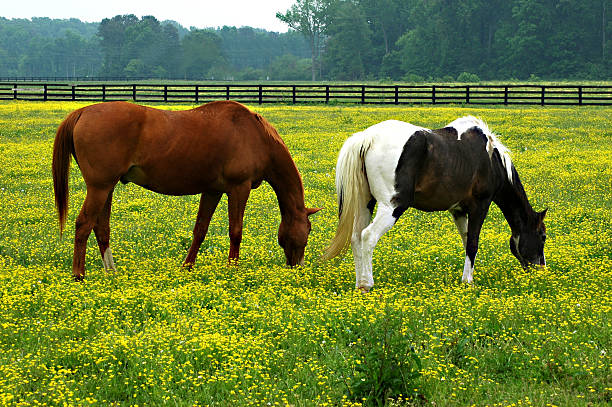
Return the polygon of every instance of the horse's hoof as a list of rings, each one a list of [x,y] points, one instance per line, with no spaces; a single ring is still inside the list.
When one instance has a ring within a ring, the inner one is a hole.
[[[357,287],[356,289],[362,294],[367,294],[370,290],[370,288],[364,287]]]
[[[79,282],[83,281],[85,276],[84,277],[84,273],[83,275],[73,275],[73,278],[75,282]]]

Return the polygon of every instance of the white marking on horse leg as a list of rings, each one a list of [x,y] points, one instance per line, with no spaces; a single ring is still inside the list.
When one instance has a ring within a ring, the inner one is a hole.
[[[363,264],[364,270],[361,281],[357,281],[358,288],[369,290],[374,284],[372,269],[372,261],[373,251],[378,241],[395,223],[397,219],[392,214],[394,209],[389,205],[384,205],[379,202],[379,206],[373,222],[366,228],[362,231],[361,235],[363,255]]]
[[[110,272],[110,271],[115,272],[116,272],[116,268],[114,262],[112,254],[110,247],[105,250],[103,257],[103,262],[105,270],[105,271]]]
[[[354,258],[356,281],[356,288],[360,288],[360,283],[363,279],[364,272],[363,253],[361,234],[363,230],[367,227],[371,217],[371,213],[367,207],[361,207],[359,210],[354,221],[353,231],[351,241],[351,245]]]
[[[464,269],[462,278],[462,282],[465,283],[471,284],[473,281],[473,277],[474,265],[470,259],[469,256],[466,255],[464,266]]]
[[[453,219],[460,235],[462,240],[464,250],[466,249],[467,239],[468,224],[468,220],[467,216],[465,216],[455,217],[453,214]]]
[[[359,288],[360,283],[362,279],[363,271],[362,246],[361,242],[361,238],[355,238],[355,231],[353,237],[351,241],[351,245],[354,259],[355,272],[356,280],[356,288]]]

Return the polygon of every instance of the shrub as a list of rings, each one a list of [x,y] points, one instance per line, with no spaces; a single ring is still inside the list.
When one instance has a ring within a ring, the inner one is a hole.
[[[462,72],[457,78],[457,82],[468,83],[475,83],[480,82],[480,78],[475,74],[467,72]]]
[[[404,75],[402,79],[407,82],[415,83],[424,82],[425,78],[421,76],[413,73],[408,73]]]
[[[402,331],[403,316],[402,311],[392,307],[386,302],[384,315],[375,321],[363,327],[362,331],[358,333],[358,337],[353,348],[356,354],[356,363],[351,372],[352,381],[347,384],[349,395],[352,400],[363,402],[367,405],[383,406],[391,399],[408,399],[413,398],[424,399],[421,395],[415,394],[416,382],[421,375],[422,364],[420,359],[411,343],[411,336]]]

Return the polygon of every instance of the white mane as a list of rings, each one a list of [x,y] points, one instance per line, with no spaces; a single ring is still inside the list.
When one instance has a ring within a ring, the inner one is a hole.
[[[481,129],[484,134],[486,135],[488,140],[486,149],[491,159],[494,150],[497,149],[503,165],[506,170],[508,180],[513,184],[512,167],[512,162],[509,155],[509,151],[497,138],[495,134],[491,132],[486,123],[482,120],[473,116],[469,115],[457,119],[447,125],[446,127],[452,127],[456,129],[458,134],[458,140],[461,140],[461,136],[464,132],[473,127],[477,127]]]

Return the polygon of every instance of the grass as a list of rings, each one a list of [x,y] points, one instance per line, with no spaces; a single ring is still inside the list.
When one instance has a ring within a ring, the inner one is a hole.
[[[608,406],[612,398],[611,352],[612,224],[612,137],[609,129],[611,108],[558,108],[274,106],[252,106],[277,127],[289,147],[304,179],[307,206],[325,208],[315,215],[304,268],[285,269],[283,254],[275,239],[280,217],[274,193],[266,183],[252,193],[247,207],[240,266],[226,267],[228,249],[226,199],[219,205],[193,271],[179,268],[188,248],[199,197],[171,197],[159,195],[130,184],[117,187],[113,202],[111,242],[119,272],[106,275],[92,236],[88,245],[86,281],[74,284],[70,278],[74,220],[86,193],[77,167],[71,169],[69,222],[64,238],[59,237],[53,202],[50,162],[54,130],[67,113],[84,104],[3,102],[0,110],[0,405],[375,405]],[[374,253],[375,288],[368,296],[355,293],[352,255],[323,264],[317,259],[335,231],[336,213],[333,179],[336,155],[347,135],[383,120],[392,118],[437,128],[466,113],[481,116],[508,146],[533,206],[539,211],[548,205],[547,269],[525,272],[508,251],[509,229],[500,211],[493,205],[483,227],[473,287],[460,284],[463,261],[461,242],[449,214],[407,211],[392,230],[382,238]]]

